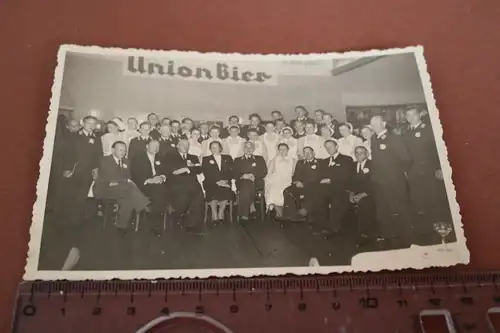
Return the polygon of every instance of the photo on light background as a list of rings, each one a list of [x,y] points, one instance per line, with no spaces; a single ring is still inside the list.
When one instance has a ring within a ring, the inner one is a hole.
[[[356,52],[298,55],[249,55],[106,48],[91,46],[62,45],[59,52],[38,183],[25,280],[44,279],[175,278],[180,277],[241,276],[373,271],[453,265],[470,261],[441,127],[422,47]]]

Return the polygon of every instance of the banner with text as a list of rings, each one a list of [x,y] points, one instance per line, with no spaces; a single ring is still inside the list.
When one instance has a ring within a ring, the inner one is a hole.
[[[277,73],[274,64],[263,62],[227,61],[223,59],[219,60],[183,59],[161,59],[139,56],[130,56],[123,62],[123,74],[126,75],[146,77],[208,82],[216,83],[235,84],[270,85],[277,85]]]

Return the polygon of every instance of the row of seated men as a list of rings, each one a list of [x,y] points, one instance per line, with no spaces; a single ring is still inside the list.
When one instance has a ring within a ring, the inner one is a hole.
[[[314,223],[319,234],[338,232],[347,207],[355,204],[363,233],[381,236],[386,239],[398,239],[407,245],[410,241],[412,230],[421,228],[424,233],[429,233],[429,221],[449,218],[447,200],[431,128],[422,123],[417,110],[409,109],[406,114],[411,127],[402,138],[387,130],[382,117],[372,117],[371,124],[375,134],[370,143],[371,160],[367,159],[368,149],[360,146],[355,148],[356,172],[343,171],[345,163],[353,170],[353,160],[339,153],[335,140],[326,140],[324,146],[330,157],[318,160],[312,147],[303,147],[303,159],[293,166],[289,182],[286,177],[273,184],[279,194],[283,188],[282,203],[283,212],[278,213],[280,218],[299,219],[305,218]],[[170,152],[149,163],[145,163],[147,153],[142,154],[142,163],[133,156],[130,162],[125,159],[127,151],[126,143],[113,143],[112,153],[99,165],[103,150],[93,133],[94,117],[86,117],[80,134],[70,150],[64,155],[64,177],[69,180],[74,191],[73,205],[77,207],[81,197],[86,197],[90,184],[95,180],[94,192],[97,197],[127,198],[126,209],[121,211],[118,227],[126,228],[131,210],[141,210],[147,207],[149,202],[159,202],[158,207],[163,206],[162,200],[169,200],[175,211],[183,216],[189,229],[197,230],[203,218],[204,196],[197,174],[203,173],[205,177],[204,188],[207,201],[217,204],[212,207],[213,219],[221,219],[225,207],[232,196],[233,178],[239,197],[238,213],[243,221],[250,216],[255,190],[264,188],[267,167],[264,159],[254,154],[254,143],[247,141],[244,145],[244,156],[235,159],[232,173],[222,166],[233,162],[230,156],[220,155],[220,144],[210,144],[211,156],[206,156],[201,164],[197,156],[189,154],[189,140],[180,140]],[[146,169],[154,163],[160,170],[151,170],[152,176],[143,180],[145,172],[141,178],[134,169]],[[150,155],[160,147],[156,140],[147,145]],[[356,177],[365,179],[357,185],[351,180]],[[226,174],[223,179],[217,179],[221,174]],[[277,173],[286,174],[286,168]],[[120,175],[120,181],[113,180]],[[78,216],[75,209],[72,216]],[[146,188],[159,188],[152,191]]]

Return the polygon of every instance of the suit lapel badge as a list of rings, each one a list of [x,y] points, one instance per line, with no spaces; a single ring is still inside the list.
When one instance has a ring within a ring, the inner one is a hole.
[[[92,138],[90,138],[88,142],[91,144],[94,144],[94,139]]]
[[[415,137],[420,138],[421,137],[421,133],[420,132],[416,132],[415,135]]]

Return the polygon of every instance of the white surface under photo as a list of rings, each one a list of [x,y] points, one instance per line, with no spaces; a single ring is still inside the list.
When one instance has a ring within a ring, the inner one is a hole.
[[[25,280],[208,277],[359,272],[453,265],[470,261],[445,146],[422,47],[356,52],[300,55],[253,55],[105,48],[94,46],[62,45],[59,50],[34,209]]]

